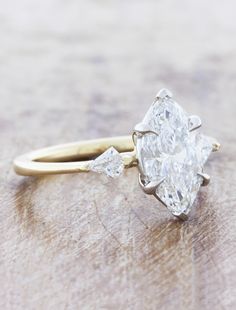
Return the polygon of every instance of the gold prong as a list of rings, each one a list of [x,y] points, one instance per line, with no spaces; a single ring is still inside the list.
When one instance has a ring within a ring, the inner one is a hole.
[[[203,181],[201,185],[203,186],[207,186],[210,182],[210,176],[209,175],[205,173],[200,172],[197,174],[203,178]]]

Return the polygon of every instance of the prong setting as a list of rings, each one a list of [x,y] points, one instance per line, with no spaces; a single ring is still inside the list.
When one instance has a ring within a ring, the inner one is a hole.
[[[171,211],[172,215],[183,221],[186,221],[188,218],[188,214],[184,211],[179,214],[177,214]],[[154,195],[157,200],[160,201],[168,210],[168,207],[166,203],[160,198],[156,191],[155,191]],[[161,184],[160,182],[159,186]]]
[[[172,98],[173,96],[171,92],[167,89],[164,88],[162,89],[157,93],[156,98],[159,99],[163,99],[167,97]]]
[[[195,115],[189,116],[173,98],[171,93],[167,89],[162,89],[147,112],[142,122],[135,126],[133,134],[133,140],[135,145],[137,162],[140,174],[139,179],[140,186],[146,194],[152,195],[165,205],[172,214],[182,220],[186,220],[193,204],[200,186],[205,186],[209,184],[210,176],[203,172],[203,167],[212,151],[217,151],[220,146],[214,139],[197,132],[191,133],[201,127],[201,119]]]
[[[203,181],[201,185],[203,186],[207,186],[210,182],[210,176],[208,174],[201,172],[199,172],[198,175],[202,177]]]
[[[212,147],[212,151],[214,152],[219,151],[220,147],[221,147],[220,143],[217,142],[213,144]]]
[[[144,192],[149,195],[154,195],[156,194],[156,190],[160,184],[164,181],[164,178],[160,179],[161,180],[152,181],[147,184],[144,184],[142,180],[141,174],[139,174],[139,183]]]
[[[183,221],[186,221],[188,219],[188,215],[187,214],[183,212],[184,213],[182,213],[179,215],[175,215],[175,216]]]
[[[132,134],[132,138],[134,145],[135,147],[137,143],[137,134],[134,130]]]
[[[197,129],[201,127],[202,123],[200,117],[196,115],[193,115],[189,117],[189,130],[190,132]]]
[[[152,129],[151,129],[149,125],[142,123],[138,123],[134,128],[134,133],[138,135],[145,135],[143,134],[154,133],[152,134],[158,135],[158,133]]]

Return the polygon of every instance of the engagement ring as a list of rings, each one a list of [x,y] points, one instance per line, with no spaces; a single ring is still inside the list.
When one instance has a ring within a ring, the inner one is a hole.
[[[28,176],[85,172],[92,171],[105,174],[110,177],[119,177],[125,168],[137,166],[139,171],[139,184],[145,193],[156,197],[173,215],[185,220],[193,204],[201,185],[207,185],[211,178],[203,171],[203,167],[212,151],[218,151],[220,146],[216,140],[200,133],[197,129],[201,127],[201,119],[196,115],[189,116],[174,100],[170,91],[163,89],[157,95],[153,103],[147,112],[142,122],[136,125],[132,135],[128,136],[82,141],[43,149],[18,157],[14,162],[14,167],[17,174]]]

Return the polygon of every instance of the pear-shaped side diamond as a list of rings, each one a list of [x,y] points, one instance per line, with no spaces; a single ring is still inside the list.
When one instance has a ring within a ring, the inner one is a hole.
[[[91,170],[98,173],[104,173],[108,176],[114,178],[120,176],[124,169],[124,165],[123,160],[120,154],[113,146],[108,149],[102,154],[90,163],[90,170]]]

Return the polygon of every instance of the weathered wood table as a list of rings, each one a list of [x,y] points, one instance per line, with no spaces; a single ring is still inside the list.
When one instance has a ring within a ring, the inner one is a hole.
[[[235,1],[159,1],[48,1],[15,0],[2,3],[0,10],[0,169],[0,309],[221,309],[236,309],[236,170],[236,44]],[[139,188],[136,168],[129,169],[120,179],[111,180],[96,174],[88,174],[30,178],[16,176],[12,169],[12,159],[22,153],[48,145],[92,138],[127,134],[143,116],[158,90],[163,87],[171,89],[177,99],[189,113],[201,115],[205,133],[217,137],[222,145],[221,153],[213,154],[205,170],[213,177],[209,187],[202,188],[188,222],[181,222],[175,219],[154,198],[146,196]]]

